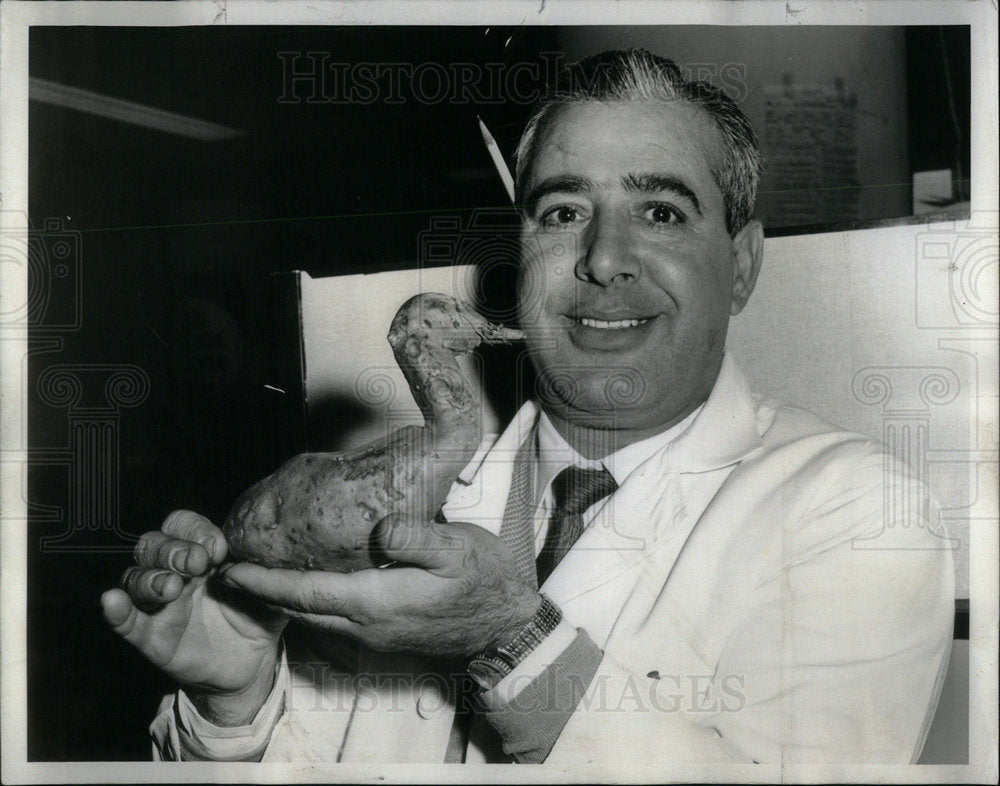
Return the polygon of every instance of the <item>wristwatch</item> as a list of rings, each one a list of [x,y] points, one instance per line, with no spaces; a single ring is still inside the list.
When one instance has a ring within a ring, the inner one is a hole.
[[[484,692],[495,686],[531,653],[558,625],[562,618],[562,612],[546,595],[541,594],[542,601],[534,616],[511,640],[496,648],[479,652],[468,662],[467,671]]]

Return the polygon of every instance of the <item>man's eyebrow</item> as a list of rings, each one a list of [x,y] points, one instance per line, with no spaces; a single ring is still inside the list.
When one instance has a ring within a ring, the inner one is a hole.
[[[623,187],[628,191],[637,192],[654,193],[667,191],[675,193],[690,201],[700,216],[702,212],[699,201],[693,190],[680,179],[666,175],[650,173],[630,174],[622,178]]]
[[[525,200],[525,207],[530,210],[545,196],[552,193],[581,193],[593,189],[594,182],[584,177],[567,175],[549,178],[534,186],[528,194]]]

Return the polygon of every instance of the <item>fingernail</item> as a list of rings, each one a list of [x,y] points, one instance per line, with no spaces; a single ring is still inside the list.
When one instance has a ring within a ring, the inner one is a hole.
[[[187,560],[186,555],[180,551],[176,551],[170,556],[169,563],[173,571],[180,573],[187,573],[186,564]]]
[[[237,588],[238,584],[228,575],[228,567],[222,571],[218,575],[218,579],[223,583],[230,587]]]
[[[153,580],[153,587],[157,594],[162,594],[166,581],[168,577],[167,574],[158,574]]]

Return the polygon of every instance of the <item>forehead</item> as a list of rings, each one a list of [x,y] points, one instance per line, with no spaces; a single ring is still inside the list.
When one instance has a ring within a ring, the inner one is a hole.
[[[558,175],[579,175],[601,182],[610,182],[630,173],[651,172],[680,176],[705,190],[714,187],[712,172],[722,153],[721,135],[713,120],[702,110],[684,101],[637,100],[608,102],[575,102],[559,107],[542,130],[537,144],[528,179],[530,183]]]

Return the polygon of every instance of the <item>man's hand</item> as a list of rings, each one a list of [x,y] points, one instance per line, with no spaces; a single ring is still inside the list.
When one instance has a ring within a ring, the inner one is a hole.
[[[262,568],[245,562],[227,567],[220,575],[221,580],[261,601],[282,608],[306,624],[353,637],[373,649],[414,653],[439,657],[466,658],[483,649],[507,642],[532,618],[541,601],[536,589],[519,575],[511,551],[496,536],[474,525],[462,523],[439,524],[419,522],[399,516],[388,516],[377,524],[372,538],[388,557],[400,564],[384,569],[369,569],[347,574]]]
[[[240,725],[249,721],[266,698],[272,686],[280,633],[288,620],[285,615],[249,600],[245,596],[219,583],[215,576],[228,551],[223,533],[206,519],[191,511],[175,511],[164,521],[161,530],[144,534],[135,548],[136,566],[124,571],[120,589],[107,590],[101,598],[104,616],[109,625],[158,667],[192,693],[192,698],[206,717],[222,725]]]

